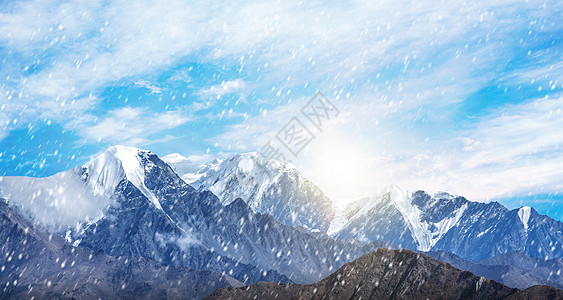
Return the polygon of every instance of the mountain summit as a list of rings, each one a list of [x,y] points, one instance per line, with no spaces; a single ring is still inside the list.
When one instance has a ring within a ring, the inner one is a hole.
[[[332,202],[322,191],[311,182],[302,176],[300,172],[291,163],[275,160],[267,160],[256,153],[238,154],[226,160],[216,160],[210,163],[195,173],[181,174],[183,178],[195,188],[201,191],[208,190],[218,196],[223,204],[227,205],[238,198],[243,199],[255,212],[272,215],[279,221],[286,225],[301,226],[311,230],[327,231],[334,214]]]

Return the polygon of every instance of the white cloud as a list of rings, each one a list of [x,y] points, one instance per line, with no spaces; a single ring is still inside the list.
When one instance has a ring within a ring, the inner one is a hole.
[[[202,89],[198,91],[198,95],[203,98],[207,98],[218,99],[225,95],[237,93],[242,93],[240,92],[247,93],[246,89],[248,88],[248,84],[244,80],[240,79],[234,79],[236,80],[224,81],[220,84],[215,85]]]
[[[563,176],[563,133],[560,128],[563,128],[563,98],[559,97],[552,99],[539,99],[521,104],[502,107],[477,121],[473,127],[457,132],[453,132],[450,137],[439,141],[422,142],[415,138],[409,140],[405,148],[386,148],[387,152],[373,155],[375,162],[371,171],[371,182],[367,182],[365,188],[369,190],[369,185],[379,186],[392,183],[411,189],[448,190],[475,200],[483,201],[505,197],[526,195],[530,193],[551,193],[560,192],[563,187],[561,180]]]
[[[149,82],[145,80],[139,80],[134,82],[136,86],[142,87],[147,89],[152,93],[156,94],[160,94],[164,91],[167,90],[156,84]]]
[[[134,146],[142,146],[156,143],[153,135],[171,129],[175,128],[189,121],[191,118],[187,116],[181,111],[167,111],[160,113],[152,113],[144,108],[140,108],[125,107],[111,111],[105,116],[92,124],[84,124],[78,129],[87,142],[103,142],[113,144],[124,144]],[[155,140],[160,141],[161,136]]]
[[[529,19],[535,19],[548,12],[533,1],[527,4],[516,1],[499,1],[492,3],[470,3],[412,2],[380,1],[377,6],[369,2],[352,2],[346,5],[311,3],[305,4],[299,1],[288,1],[274,4],[231,3],[227,5],[211,6],[202,2],[167,1],[167,3],[114,1],[102,4],[93,3],[86,5],[79,1],[56,4],[46,1],[39,0],[14,3],[8,12],[0,16],[0,43],[29,57],[45,55],[52,57],[39,72],[25,75],[19,71],[10,75],[20,81],[12,88],[22,92],[30,107],[38,101],[53,103],[87,97],[91,92],[96,96],[102,88],[124,78],[140,76],[172,66],[185,56],[192,56],[196,61],[206,63],[225,58],[246,68],[260,68],[267,86],[291,75],[295,85],[320,78],[337,85],[367,74],[385,70],[391,64],[398,64],[409,70],[430,58],[460,55],[463,59],[477,57],[476,62],[467,68],[477,71],[505,54],[497,50],[514,31],[528,26],[528,21],[517,16],[516,10],[524,10]],[[238,79],[220,85],[204,88],[201,95],[230,93],[246,84]],[[484,46],[477,47],[488,51],[479,51],[465,45],[479,42],[485,38]],[[32,58],[22,61],[21,69],[38,62]],[[547,30],[557,25],[541,24],[533,30]],[[29,111],[30,118],[36,117],[34,112]],[[482,32],[489,32],[484,38]]]

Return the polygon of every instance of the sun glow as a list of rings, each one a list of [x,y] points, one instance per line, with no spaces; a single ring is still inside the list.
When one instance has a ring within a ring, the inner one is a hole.
[[[322,189],[325,194],[337,201],[340,199],[352,199],[367,196],[373,187],[372,177],[373,173],[374,160],[362,146],[344,139],[330,139],[332,140],[319,141],[313,145],[309,151],[306,159],[303,163],[303,170],[306,176]]]

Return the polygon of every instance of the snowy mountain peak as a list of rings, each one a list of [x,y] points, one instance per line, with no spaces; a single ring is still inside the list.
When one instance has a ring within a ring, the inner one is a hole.
[[[262,193],[270,186],[278,184],[282,176],[290,174],[294,178],[300,176],[296,168],[288,163],[274,160],[267,160],[253,152],[238,154],[228,159],[222,160],[214,160],[194,174],[183,174],[181,177],[188,182],[193,184],[195,188],[205,186],[220,198],[225,205],[227,205],[236,199],[241,198],[246,201],[255,211],[261,203],[250,201],[249,200],[257,196],[256,193]],[[225,191],[236,187],[236,191],[232,190],[226,193]],[[237,186],[232,186],[235,182],[240,184]],[[185,179],[196,179],[190,182]]]
[[[245,173],[249,174],[256,171],[261,172],[268,172],[272,176],[276,176],[282,173],[287,171],[298,172],[297,168],[288,162],[273,159],[269,160],[266,159],[255,152],[249,152],[247,153],[238,154],[225,161],[230,169],[235,170]],[[214,164],[217,165],[224,162],[222,161],[218,161]]]
[[[186,157],[178,153],[171,153],[161,158],[162,160],[168,163],[177,163],[187,161],[189,161],[190,160]]]
[[[227,205],[239,198],[245,201],[255,212],[271,214],[281,222],[287,225],[306,227],[311,230],[316,229],[325,231],[328,227],[333,215],[333,208],[332,201],[322,193],[320,189],[302,176],[295,166],[287,162],[275,160],[268,160],[253,151],[249,153],[239,154],[224,160],[215,160],[209,163],[194,173],[183,173],[178,171],[182,168],[177,164],[171,163],[172,167],[178,172],[182,179],[200,191],[208,190],[217,195],[223,204]]]
[[[202,175],[198,171],[206,166],[191,159],[191,157],[186,157],[178,153],[172,153],[162,157],[161,160],[168,164],[186,183],[191,183],[199,179]],[[216,164],[222,161],[215,159],[217,160],[212,161]]]
[[[389,185],[381,189],[368,199],[361,199],[348,205],[339,215],[346,217],[344,222],[340,216],[338,226],[331,227],[331,234],[345,238],[353,237],[362,240],[373,240],[369,237],[369,232],[374,232],[372,218],[380,219],[392,215],[402,222],[412,237],[412,241],[418,250],[427,251],[435,245],[449,229],[456,225],[459,219],[467,208],[466,204],[451,194],[445,193],[436,193],[432,196],[422,191],[410,192],[395,185]],[[448,211],[444,211],[444,207],[448,207]]]
[[[82,176],[95,195],[101,195],[111,197],[117,186],[123,179],[127,179],[145,195],[157,208],[162,209],[157,197],[145,186],[145,168],[140,154],[149,154],[149,151],[136,148],[117,145],[109,148],[104,152],[82,166]]]

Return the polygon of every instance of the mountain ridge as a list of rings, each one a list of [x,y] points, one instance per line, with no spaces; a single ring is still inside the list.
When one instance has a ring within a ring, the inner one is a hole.
[[[475,261],[505,253],[521,250],[530,255],[542,258],[552,258],[563,257],[563,223],[538,213],[532,208],[523,207],[512,211],[495,201],[487,203],[470,201],[461,196],[445,192],[428,193],[420,190],[412,192],[400,188],[394,185],[390,185],[381,189],[372,196],[351,202],[342,210],[331,204],[332,214],[321,217],[314,215],[303,217],[312,219],[312,223],[322,223],[320,230],[340,239],[355,239],[367,242],[378,240],[382,240],[401,247],[421,251],[435,251],[444,250],[470,260]],[[272,181],[266,176],[257,179],[251,184],[244,180],[233,180],[232,174],[252,174],[258,172],[254,169],[266,169],[263,174],[286,172],[283,168],[268,169],[271,164],[229,164],[229,161],[241,161],[240,157],[257,156],[257,154],[246,154],[212,162],[198,171],[196,176],[188,175],[199,179],[191,183],[199,190],[210,190],[226,202],[240,197],[256,210],[256,202],[263,202],[270,206],[280,207],[277,212],[269,212],[284,224],[297,225],[291,220],[284,219],[290,213],[299,214],[298,208],[284,201],[259,197],[255,195],[262,193],[260,187],[270,186]],[[283,193],[285,197],[296,198],[300,191],[297,184],[287,184]],[[273,160],[276,164],[284,166],[285,162]],[[282,189],[274,188],[277,193]],[[326,202],[332,202],[329,198]]]

